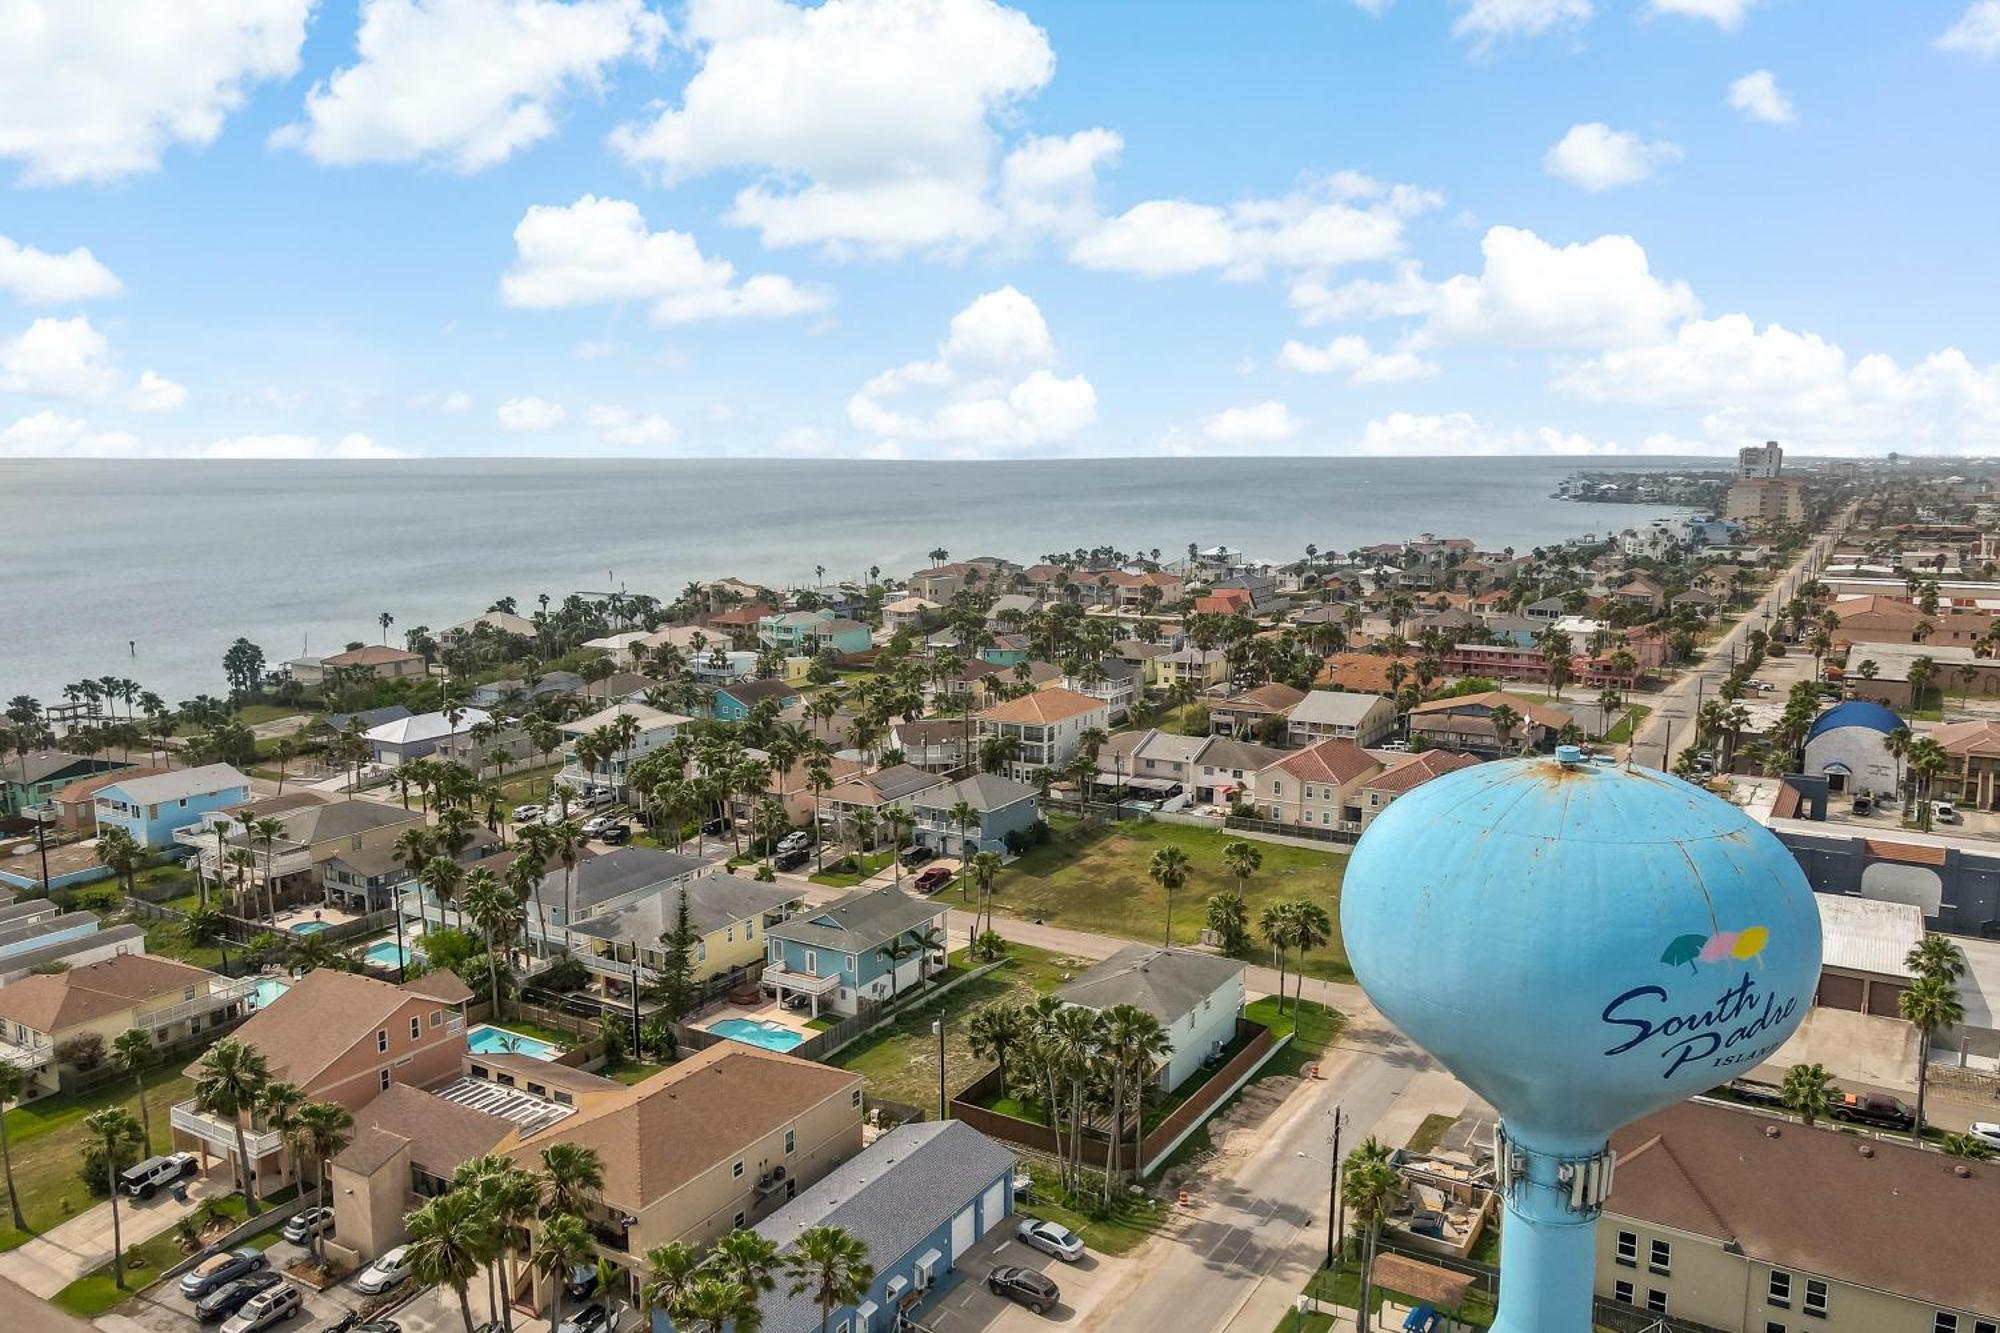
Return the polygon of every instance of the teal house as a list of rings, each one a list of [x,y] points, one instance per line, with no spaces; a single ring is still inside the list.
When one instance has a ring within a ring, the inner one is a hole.
[[[130,767],[127,763],[115,759],[83,756],[56,750],[37,750],[0,759],[0,814],[17,815],[28,809],[48,804],[55,793],[71,783],[104,772]]]
[[[775,700],[781,709],[800,696],[798,689],[785,681],[773,678],[738,681],[717,687],[711,697],[711,714],[717,721],[745,721],[759,702],[767,699]]]
[[[805,911],[766,931],[766,964],[761,984],[781,997],[804,996],[814,1017],[829,1010],[849,1017],[857,1012],[862,999],[881,1002],[906,991],[946,966],[949,910],[945,902],[916,898],[893,885],[851,893],[816,910]]]
[[[757,629],[759,642],[766,647],[777,648],[790,655],[812,656],[829,649],[842,655],[867,652],[872,645],[872,631],[865,623],[838,617],[826,609],[768,614],[759,619]]]

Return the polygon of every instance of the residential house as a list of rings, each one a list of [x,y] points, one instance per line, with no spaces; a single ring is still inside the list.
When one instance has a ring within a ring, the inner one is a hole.
[[[1924,691],[1984,697],[2000,694],[2000,659],[1982,657],[1971,647],[1927,643],[1917,644],[1880,643],[1854,648],[1849,655],[1844,681],[1856,698],[1872,700],[1894,710],[1915,707],[1910,676],[1913,665],[1920,659],[1928,659],[1932,668]],[[1871,660],[1875,665],[1872,675],[1860,669]]]
[[[1056,989],[1054,995],[1066,1005],[1102,1012],[1120,1005],[1132,1005],[1158,1020],[1169,1038],[1169,1049],[1159,1062],[1156,1079],[1163,1094],[1173,1092],[1236,1039],[1239,1018],[1246,1002],[1247,963],[1191,949],[1129,944]]]
[[[910,576],[907,582],[908,594],[939,604],[948,603],[965,584],[968,567],[964,562],[953,562],[918,571]]]
[[[868,626],[860,622],[835,616],[830,610],[817,609],[770,614],[760,619],[757,628],[758,639],[765,647],[778,648],[792,655],[812,657],[828,651],[844,655],[866,653],[872,646],[872,633]]]
[[[953,1284],[975,1246],[1011,1219],[1017,1162],[1014,1153],[961,1121],[947,1120],[906,1125],[892,1130],[756,1226],[757,1233],[776,1246],[782,1258],[808,1229],[835,1227],[866,1246],[873,1278],[858,1299],[824,1310],[809,1293],[793,1294],[782,1284],[760,1301],[762,1333],[885,1333],[895,1327],[933,1327],[927,1311]],[[673,1325],[664,1313],[655,1313],[651,1333],[669,1333]]]
[[[1941,604],[1936,613],[1928,614],[1908,600],[1877,594],[1838,599],[1830,606],[1839,622],[1833,633],[1836,642],[1852,644],[1906,643],[1965,646],[1974,645],[1991,633],[1997,616],[1990,607]]]
[[[1454,751],[1471,752],[1490,758],[1546,746],[1563,727],[1572,723],[1573,717],[1565,710],[1501,691],[1490,691],[1432,700],[1420,704],[1410,712],[1408,726],[1413,745],[1420,743]],[[1503,736],[1496,727],[1492,717],[1502,708],[1509,709],[1515,720]]]
[[[317,678],[308,679],[313,673],[309,667],[304,677],[294,670],[294,678],[307,685],[320,684],[337,675],[347,673],[363,674],[379,679],[392,679],[424,675],[428,669],[424,658],[418,653],[385,645],[377,644],[363,646],[318,660]]]
[[[87,836],[94,834],[96,829],[95,797],[103,788],[123,779],[155,776],[169,770],[149,767],[122,767],[70,782],[53,793],[45,803],[54,810],[54,828]]]
[[[1009,593],[995,598],[986,610],[985,621],[988,630],[1004,633],[1013,631],[1040,612],[1045,604],[1041,598],[1029,594]]]
[[[464,1007],[471,994],[457,975],[443,970],[397,985],[371,977],[323,968],[306,973],[274,1000],[258,1009],[232,1036],[262,1053],[272,1078],[299,1085],[309,1101],[334,1101],[356,1112],[395,1083],[429,1087],[455,1074],[466,1051]],[[236,1163],[238,1124],[199,1109],[192,1100],[176,1104],[169,1115],[174,1149],[198,1153],[205,1172],[212,1157]],[[257,1175],[274,1184],[287,1154],[282,1135],[258,1113],[242,1116],[246,1153]],[[184,1070],[191,1078],[200,1074],[198,1060]]]
[[[946,781],[940,774],[923,770],[906,762],[870,773],[853,772],[819,797],[817,817],[824,837],[839,838],[845,830],[851,833],[855,814],[864,809],[878,817],[891,806],[907,808],[913,796]],[[883,836],[878,822],[877,841]]]
[[[1000,633],[992,636],[989,642],[982,645],[977,652],[978,659],[1000,667],[1011,668],[1028,661],[1032,652],[1032,642],[1026,635],[1015,633]]]
[[[1192,605],[1193,614],[1231,616],[1240,612],[1247,613],[1254,609],[1254,600],[1251,592],[1248,588],[1233,587],[1229,588],[1217,588],[1194,599]]]
[[[1229,804],[1237,799],[1254,806],[1258,798],[1258,774],[1284,757],[1286,752],[1281,749],[1221,736],[1212,736],[1203,744],[1190,765],[1193,775],[1193,795],[1197,803]]]
[[[579,674],[568,671],[553,671],[531,678],[506,678],[483,683],[473,687],[468,697],[470,703],[483,708],[490,708],[505,704],[523,702],[551,694],[573,693],[581,689],[585,683]]]
[[[244,881],[260,891],[268,880],[284,891],[321,877],[321,867],[337,854],[388,850],[406,829],[426,827],[424,813],[368,798],[313,802],[270,814],[282,827],[269,843],[251,834],[249,823],[262,817],[253,806],[245,810],[210,814],[197,823],[175,831],[175,841],[190,849],[198,872],[210,878],[232,876],[229,858],[234,851],[249,851],[253,856]],[[224,829],[218,839],[218,824]]]
[[[939,604],[919,596],[906,596],[885,603],[881,609],[882,628],[885,634],[891,636],[906,630],[915,633],[922,633],[933,616],[941,609]]]
[[[1597,1230],[1595,1293],[1602,1300],[1697,1327],[1739,1333],[1991,1333],[2000,1327],[2000,1266],[1992,1262],[1990,1239],[2000,1233],[2000,1175],[1885,1139],[1859,1144],[1852,1134],[1690,1100],[1638,1121],[1612,1134],[1618,1169]]]
[[[372,762],[389,767],[397,767],[416,759],[434,755],[443,741],[470,733],[471,727],[491,722],[491,716],[480,708],[464,708],[449,714],[440,711],[414,715],[373,728],[364,733]]]
[[[954,782],[928,787],[909,798],[909,806],[916,820],[912,836],[916,844],[934,848],[943,855],[963,857],[979,851],[1007,852],[1041,820],[1037,790],[1029,784],[996,774],[977,773]],[[962,831],[952,811],[962,802],[971,809],[973,819]]]
[[[1065,673],[1056,680],[1062,688],[1103,701],[1106,705],[1110,721],[1115,725],[1123,722],[1129,715],[1131,705],[1144,691],[1144,671],[1142,667],[1113,658],[1107,658],[1077,673]]]
[[[364,732],[391,722],[411,717],[413,711],[403,704],[394,704],[352,713],[327,713],[314,729],[323,735],[343,735],[351,731]]]
[[[1526,618],[1533,620],[1553,623],[1570,614],[1569,599],[1563,595],[1552,595],[1521,606],[1521,614]]]
[[[489,735],[475,736],[470,730],[441,738],[434,753],[437,759],[461,764],[476,774],[497,766],[492,761],[496,753],[505,756],[505,764],[509,766],[539,762],[541,754],[524,725],[503,725]]]
[[[546,937],[551,944],[567,945],[571,926],[691,881],[712,868],[712,862],[688,855],[649,847],[625,846],[581,860],[573,867],[556,866],[544,875],[527,907],[526,937],[532,941]]]
[[[1163,642],[1150,643],[1135,639],[1114,641],[1107,661],[1116,660],[1139,671],[1137,681],[1139,691],[1160,685],[1159,661],[1177,650],[1176,645]]]
[[[1337,738],[1324,740],[1285,756],[1260,774],[1258,787],[1259,813],[1273,822],[1357,834],[1362,825],[1361,785],[1384,771],[1384,762],[1353,742]]]
[[[1327,739],[1346,740],[1363,747],[1378,744],[1394,730],[1397,714],[1394,705],[1382,695],[1344,691],[1312,690],[1294,706],[1287,715],[1286,744],[1303,747]]]
[[[664,648],[672,648],[687,658],[706,648],[714,637],[700,626],[691,624],[665,625],[641,639],[639,643],[650,655]]]
[[[617,792],[623,789],[628,765],[670,743],[693,719],[628,700],[611,705],[585,717],[560,724],[559,729],[564,738],[563,753],[564,764],[559,780],[579,789],[605,787]],[[616,751],[586,768],[576,760],[576,742],[602,728],[616,729],[628,717],[636,729],[629,744],[619,746]]]
[[[1657,581],[1645,576],[1639,576],[1610,591],[1607,600],[1638,605],[1650,613],[1657,614],[1665,609],[1667,598],[1665,590]]]
[[[99,951],[104,943],[98,915],[88,910],[66,910],[44,896],[9,901],[0,907],[0,976],[8,977],[28,971],[40,961],[53,961],[52,955],[76,966],[84,962],[128,952],[145,953],[144,946],[112,948],[108,954]],[[92,952],[89,959],[77,957],[80,952]]]
[[[781,710],[800,696],[796,686],[782,679],[768,678],[739,681],[717,687],[710,697],[711,714],[718,721],[739,722],[748,719],[754,707],[763,700],[773,700]]]
[[[533,620],[515,613],[493,610],[474,618],[449,627],[441,632],[440,637],[455,635],[477,636],[482,632],[534,640],[539,637],[539,628]]]
[[[575,925],[575,954],[596,972],[623,980],[638,966],[640,985],[650,984],[666,963],[665,937],[678,928],[680,906],[684,895],[694,937],[694,978],[699,982],[733,979],[764,959],[764,931],[782,921],[800,896],[797,889],[711,868],[591,916]]]
[[[1119,610],[1139,610],[1144,608],[1148,600],[1147,588],[1156,588],[1155,605],[1163,605],[1180,600],[1183,590],[1183,579],[1177,574],[1161,570],[1133,572],[1113,571],[1107,576],[1111,584],[1113,603]]]
[[[327,903],[361,914],[384,910],[394,905],[405,886],[415,879],[418,868],[401,860],[392,847],[378,846],[339,850],[319,864],[323,890]]]
[[[1185,687],[1200,693],[1219,685],[1226,679],[1228,668],[1227,656],[1219,649],[1203,650],[1190,645],[1154,659],[1155,686],[1169,692]]]
[[[1410,654],[1394,657],[1365,652],[1346,652],[1331,655],[1326,658],[1314,682],[1316,688],[1341,690],[1352,693],[1393,696],[1400,682],[1414,682],[1418,658]]]
[[[1470,754],[1456,753],[1446,750],[1427,750],[1391,763],[1381,772],[1362,781],[1356,789],[1363,829],[1396,799],[1426,782],[1450,772],[1477,764],[1481,760]]]
[[[1280,682],[1269,682],[1212,704],[1209,710],[1211,734],[1223,736],[1283,738],[1290,710],[1306,697],[1306,692]]]
[[[95,794],[95,817],[100,833],[109,826],[123,829],[142,850],[164,851],[176,845],[175,830],[199,823],[205,814],[250,800],[250,780],[228,764],[214,764],[138,778],[129,778],[104,786]]]
[[[1116,733],[1098,750],[1096,785],[1117,790],[1128,790],[1143,797],[1166,799],[1195,790],[1196,758],[1210,738],[1187,736],[1152,728],[1143,732],[1131,731]]]
[[[48,804],[54,795],[72,783],[104,773],[131,769],[133,765],[105,756],[82,756],[58,750],[35,750],[23,755],[0,756],[0,814],[17,815],[26,810]]]
[[[945,967],[950,909],[944,901],[916,898],[891,885],[853,892],[816,909],[810,909],[766,931],[767,958],[762,983],[782,997],[805,995],[815,1018],[823,1009],[846,1016],[857,1013],[863,1000],[882,1003]]]
[[[136,952],[53,972],[26,976],[0,988],[0,1061],[20,1069],[28,1079],[27,1098],[59,1090],[59,1067],[73,1042],[96,1043],[99,1058],[108,1057],[112,1041],[130,1028],[145,1030],[159,1046],[177,1045],[205,1031],[225,1028],[243,1016],[256,989],[255,979],[230,979],[172,960]]]
[[[935,773],[951,772],[972,762],[969,741],[975,733],[971,719],[932,718],[894,722],[890,724],[889,747],[901,752],[905,763]]]
[[[763,793],[754,799],[739,793],[730,799],[731,818],[748,821],[756,805],[766,798],[779,800],[791,825],[804,826],[813,819],[816,797],[809,784],[811,765],[809,760],[800,757],[788,768],[772,773]],[[836,785],[863,772],[865,767],[858,761],[835,755],[825,761],[829,776]],[[768,754],[751,748],[745,752],[749,757],[768,762]],[[691,759],[690,772],[699,768]]]
[[[1015,754],[1007,766],[1007,775],[1028,782],[1037,768],[1061,769],[1079,752],[1085,732],[1109,730],[1109,709],[1104,701],[1057,686],[1038,690],[983,710],[976,717],[981,742],[996,737],[1015,742]]]

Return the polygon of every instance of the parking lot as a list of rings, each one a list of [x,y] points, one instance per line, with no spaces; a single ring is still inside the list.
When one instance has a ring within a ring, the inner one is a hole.
[[[1091,1308],[1093,1293],[1109,1281],[1109,1269],[1097,1254],[1087,1253],[1075,1264],[1067,1264],[1014,1240],[1012,1219],[961,1259],[954,1285],[923,1311],[915,1326],[932,1333],[1011,1333],[1074,1324]],[[1060,1304],[1045,1317],[993,1293],[986,1285],[987,1275],[1000,1265],[1015,1265],[1043,1272],[1057,1282],[1061,1292]]]

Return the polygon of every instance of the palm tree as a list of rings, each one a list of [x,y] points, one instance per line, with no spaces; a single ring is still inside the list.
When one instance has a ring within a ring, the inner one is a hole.
[[[133,892],[133,879],[142,857],[141,851],[131,834],[121,827],[107,825],[97,836],[96,859],[102,865],[113,870],[128,896]]]
[[[474,1190],[456,1189],[435,1197],[404,1219],[409,1236],[408,1260],[414,1277],[425,1285],[447,1284],[456,1295],[466,1333],[474,1333],[473,1315],[469,1298],[469,1283],[482,1267],[484,1253],[491,1244],[492,1221]]]
[[[677,1305],[669,1311],[676,1328],[692,1333],[728,1333],[732,1326],[742,1331],[744,1311],[756,1309],[756,1295],[749,1288],[717,1271],[705,1269],[696,1273],[683,1292]]]
[[[544,1177],[544,1216],[563,1214],[582,1217],[600,1196],[604,1181],[604,1173],[601,1159],[595,1149],[571,1143],[555,1143],[543,1149],[540,1156]]]
[[[1340,1176],[1341,1197],[1366,1243],[1361,1269],[1361,1284],[1357,1323],[1358,1333],[1366,1333],[1370,1320],[1372,1264],[1382,1222],[1402,1197],[1401,1179],[1381,1146],[1370,1138],[1351,1153]]]
[[[1781,1099],[1785,1108],[1800,1116],[1804,1124],[1809,1128],[1819,1119],[1830,1114],[1835,1094],[1832,1077],[1821,1064],[1813,1063],[1792,1066],[1786,1073],[1781,1088]]]
[[[353,1138],[354,1118],[345,1106],[333,1101],[313,1101],[300,1106],[294,1116],[290,1135],[292,1151],[314,1163],[315,1207],[324,1207],[328,1167],[331,1158],[344,1151]],[[314,1251],[324,1263],[323,1232],[314,1237]]]
[[[752,1292],[752,1305],[756,1298],[775,1289],[777,1271],[780,1264],[779,1246],[754,1231],[737,1227],[714,1245],[708,1257],[708,1265]]]
[[[512,889],[502,883],[488,870],[480,868],[467,873],[464,894],[465,911],[483,935],[488,959],[489,987],[488,997],[496,1017],[504,1017],[503,993],[499,981],[499,956],[525,928],[526,918],[525,908]]]
[[[808,1295],[821,1310],[820,1333],[827,1333],[833,1309],[863,1299],[876,1274],[863,1241],[837,1226],[815,1226],[801,1233],[785,1260],[785,1270],[789,1278],[788,1296]]]
[[[971,856],[970,863],[979,891],[979,906],[985,913],[987,930],[992,928],[991,916],[994,881],[1003,865],[1003,859],[1000,853],[990,850],[982,850]],[[980,914],[975,911],[975,923]]]
[[[1007,1093],[1007,1061],[1009,1053],[1020,1049],[1027,1036],[1023,1010],[1018,1005],[997,1001],[983,1006],[971,1014],[967,1026],[967,1039],[972,1054],[977,1058],[993,1060],[998,1067],[1002,1096]]]
[[[242,1117],[253,1109],[261,1092],[271,1080],[265,1058],[259,1049],[227,1036],[208,1048],[198,1064],[194,1087],[196,1106],[205,1113],[230,1119],[236,1140],[237,1168],[249,1214],[255,1216],[262,1211],[256,1192],[256,1173],[249,1158]]]
[[[1920,1037],[1915,1136],[1920,1143],[1924,1132],[1927,1089],[1927,1070],[1932,1042],[1936,1033],[1964,1021],[1964,1009],[1953,980],[1941,974],[1920,975],[1898,998],[1900,1016],[1917,1029]]]
[[[1143,1089],[1154,1076],[1158,1062],[1172,1051],[1171,1037],[1156,1017],[1132,1004],[1118,1004],[1104,1013],[1100,1051],[1111,1077],[1112,1091],[1102,1196],[1107,1207],[1111,1203],[1116,1153],[1127,1108],[1126,1101],[1128,1088],[1137,1092],[1131,1112],[1134,1122],[1132,1171],[1139,1171],[1143,1124]]]
[[[1326,908],[1307,900],[1301,900],[1293,904],[1289,915],[1290,943],[1297,952],[1299,961],[1296,971],[1294,1014],[1301,1012],[1305,956],[1310,950],[1327,944],[1333,938],[1334,928],[1331,917]]]
[[[436,899],[439,906],[440,928],[444,925],[446,904],[454,900],[458,887],[463,880],[464,872],[458,862],[445,855],[434,855],[423,866],[417,877],[420,884]],[[429,913],[420,900],[421,933],[426,939],[429,934]]]
[[[146,1029],[132,1028],[118,1035],[112,1042],[112,1054],[122,1068],[134,1078],[143,1136],[147,1153],[151,1153],[149,1109],[147,1105],[144,1074],[156,1061],[156,1050],[150,1034]]]
[[[26,1078],[21,1068],[0,1061],[0,1166],[4,1166],[4,1173],[13,1225],[15,1231],[26,1231],[27,1227],[14,1181],[11,1157],[11,1145],[5,1123],[5,1111],[9,1103],[19,1098],[26,1086]]]
[[[915,825],[915,817],[911,812],[899,806],[891,806],[881,814],[881,821],[889,830],[891,835],[895,882],[899,886],[902,870],[902,852],[905,839]]]
[[[1279,1000],[1279,1013],[1284,1011],[1286,954],[1292,938],[1290,916],[1295,903],[1284,902],[1266,905],[1259,917],[1258,927],[1260,935],[1273,950],[1277,960],[1280,979]]]
[[[258,1092],[256,1107],[269,1129],[276,1131],[289,1142],[291,1130],[295,1127],[297,1110],[307,1101],[305,1091],[296,1084],[286,1081],[271,1081]],[[294,1163],[281,1160],[281,1183],[289,1183]]]
[[[114,1282],[118,1289],[125,1290],[124,1259],[118,1200],[119,1194],[117,1176],[125,1160],[136,1148],[142,1137],[141,1126],[122,1105],[102,1107],[85,1118],[84,1127],[92,1142],[103,1153],[113,1224],[113,1254]]]
[[[1948,937],[1932,933],[1926,935],[1910,949],[1905,959],[1905,966],[1916,976],[1941,976],[1954,983],[1964,975],[1967,967],[1966,960],[1960,948]]]
[[[580,1218],[569,1213],[559,1212],[548,1216],[536,1238],[533,1263],[537,1272],[550,1281],[553,1291],[552,1300],[551,1327],[560,1326],[565,1292],[574,1268],[589,1261],[596,1252],[587,1226]]]
[[[275,927],[276,910],[274,865],[275,853],[275,842],[284,834],[285,826],[280,819],[273,817],[263,817],[249,822],[245,829],[253,840],[263,845],[265,854],[265,891],[269,912],[268,918]]]
[[[650,1329],[652,1312],[656,1308],[672,1311],[679,1308],[700,1266],[700,1256],[693,1246],[682,1242],[671,1242],[653,1247],[644,1253],[645,1275],[639,1287],[639,1299],[644,1325]]]
[[[1187,884],[1191,874],[1191,863],[1187,852],[1177,845],[1171,844],[1156,849],[1149,863],[1149,876],[1163,887],[1166,894],[1165,945],[1172,947],[1172,921],[1173,893]]]
[[[1235,840],[1225,845],[1222,851],[1222,859],[1225,867],[1236,879],[1239,898],[1246,890],[1248,881],[1261,867],[1263,858],[1260,850],[1253,844],[1244,840]]]

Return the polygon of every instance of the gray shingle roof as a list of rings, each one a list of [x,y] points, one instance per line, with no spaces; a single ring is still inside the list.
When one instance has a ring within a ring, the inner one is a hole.
[[[576,925],[576,932],[605,940],[650,947],[658,945],[662,933],[672,928],[677,920],[681,891],[686,889],[691,927],[704,935],[736,922],[778,910],[801,896],[797,890],[715,870],[699,875],[682,886],[662,886],[658,892]]]
[[[860,952],[878,946],[899,935],[925,925],[948,911],[947,904],[914,898],[892,885],[857,891],[768,930],[767,937],[843,952]]]
[[[903,763],[858,779],[875,790],[885,801],[895,801],[940,784],[942,780],[938,775]]]
[[[215,764],[189,769],[183,769],[117,783],[100,791],[100,795],[112,791],[133,804],[154,804],[241,787],[247,789],[250,781],[230,764]]]
[[[923,794],[913,802],[919,808],[947,811],[960,800],[966,801],[974,810],[983,814],[1002,809],[1036,797],[1037,791],[1032,785],[1001,775],[980,773]]]
[[[1246,971],[1245,962],[1190,950],[1135,944],[1126,946],[1054,992],[1063,1002],[1102,1011],[1120,1004],[1133,1004],[1169,1026],[1190,1012],[1233,977]]]
[[[575,902],[579,910],[614,897],[691,874],[710,863],[702,859],[652,848],[625,847],[578,862],[574,871]],[[558,905],[564,903],[565,875],[560,864],[543,877],[538,893],[544,903]]]
[[[1016,1165],[1016,1155],[962,1121],[916,1123],[893,1130],[756,1226],[755,1231],[786,1250],[808,1229],[821,1225],[841,1227],[865,1243],[877,1271],[896,1264]],[[764,1333],[818,1333],[820,1310],[808,1294],[790,1298],[782,1285],[762,1301]]]

